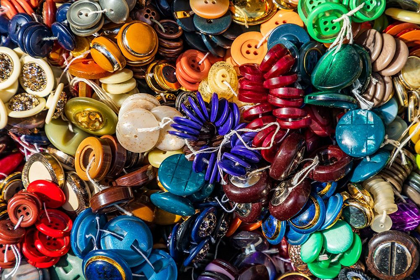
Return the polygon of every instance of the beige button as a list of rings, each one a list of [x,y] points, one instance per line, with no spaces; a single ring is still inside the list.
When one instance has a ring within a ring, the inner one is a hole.
[[[0,85],[0,89],[4,89],[8,88],[14,84],[18,79],[21,72],[21,63],[17,54],[13,50],[6,47],[0,47],[0,61],[2,64],[3,69],[1,69]]]
[[[393,96],[394,90],[392,80],[392,78],[387,76],[386,77],[382,77],[384,78],[385,88],[385,93],[382,103],[381,101],[381,105],[384,104],[390,100]]]
[[[167,151],[163,151],[158,149],[154,149],[148,153],[148,158],[149,162],[153,167],[158,168],[159,168],[162,162],[167,158],[173,155],[178,154],[183,154],[183,150]]]
[[[133,78],[133,71],[129,69],[126,68],[109,76],[104,78],[101,78],[100,81],[102,83],[109,84],[113,84],[122,83],[128,81]]]
[[[364,47],[369,50],[371,57],[372,62],[374,62],[379,56],[381,52],[383,44],[383,38],[379,32],[374,29],[369,29],[364,32],[357,38],[356,43],[363,46]]]
[[[374,72],[372,76],[375,78],[376,82],[375,91],[372,101],[374,102],[374,106],[378,106],[382,101],[384,97],[385,93],[385,83],[381,75],[378,74]]]
[[[163,151],[172,151],[181,149],[185,144],[184,140],[174,135],[169,134],[169,130],[175,131],[171,126],[169,122],[167,125],[160,130],[160,134],[159,139],[155,147]],[[169,118],[173,119],[175,116],[182,117],[183,115],[173,107],[165,106],[159,106],[152,109],[151,111],[158,121],[159,122],[165,121],[164,118]]]
[[[371,225],[372,230],[379,233],[382,232],[390,230],[392,226],[392,222],[391,218],[387,215],[383,216],[384,215],[378,215],[374,217],[374,218]]]
[[[150,111],[154,108],[156,107],[156,105],[144,99],[133,99],[128,102],[124,102],[120,109],[119,114],[124,114],[124,113],[129,111],[134,110],[137,108],[141,108]]]
[[[0,99],[5,103],[9,101],[13,96],[14,95],[18,92],[19,83],[17,79],[11,86],[5,89],[0,90]]]
[[[113,84],[102,84],[102,89],[111,94],[123,94],[129,92],[135,88],[137,84],[136,85],[136,80],[133,78],[125,82]]]
[[[383,44],[381,52],[378,58],[373,64],[373,70],[376,72],[380,71],[386,68],[391,62],[394,57],[396,50],[396,42],[394,38],[390,35],[385,33],[382,34],[383,40]]]
[[[396,51],[394,57],[389,65],[383,70],[379,72],[381,75],[386,76],[392,76],[396,74],[403,68],[406,63],[409,54],[409,50],[406,44],[402,41],[398,39],[395,39],[396,43]]]

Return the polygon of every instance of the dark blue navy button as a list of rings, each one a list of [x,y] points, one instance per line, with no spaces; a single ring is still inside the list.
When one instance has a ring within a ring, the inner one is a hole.
[[[256,25],[250,26],[247,28],[243,25],[238,24],[234,22],[232,22],[229,27],[229,28],[221,35],[227,39],[234,41],[237,37],[246,32],[255,31],[259,32],[261,30],[260,29],[259,25]]]
[[[327,199],[332,196],[337,188],[338,184],[338,183],[334,181],[335,182],[315,182],[311,185],[314,187],[315,187],[315,192],[319,195],[320,195],[322,199]]]
[[[228,159],[224,159],[219,162],[218,163],[219,168],[220,168],[226,173],[233,176],[242,176],[246,175],[246,170],[243,166],[237,165],[232,161]]]
[[[11,48],[11,49],[15,48],[15,43],[11,40],[10,36],[1,34],[0,37],[0,46],[5,47]]]
[[[207,255],[208,252],[210,248],[210,242],[209,238],[208,238],[199,243],[195,248],[193,248],[189,255],[185,260],[183,263],[185,267],[192,263],[198,263],[204,260],[204,259]]]
[[[174,0],[173,3],[173,9],[175,18],[178,24],[184,31],[189,32],[195,32],[195,29],[193,21],[193,13],[189,3],[191,1],[187,0]]]
[[[230,12],[227,12],[226,14],[219,18],[215,19],[209,19],[203,18],[195,14],[193,18],[193,23],[197,30],[203,34],[210,35],[217,35],[221,34],[227,30],[231,24],[232,22],[232,16]]]
[[[176,233],[176,250],[183,253],[189,249],[190,243],[190,239],[192,227],[194,226],[194,222],[197,216],[197,214],[195,214],[180,224],[180,225]]]
[[[325,220],[321,228],[321,230],[327,229],[337,221],[338,217],[341,213],[342,208],[343,204],[343,198],[341,194],[337,194],[333,196],[331,196],[328,200],[326,210],[326,215]]]
[[[56,22],[62,23],[66,21],[67,21],[67,12],[69,9],[71,5],[71,3],[64,3],[64,4],[57,8],[56,18]]]
[[[111,250],[119,254],[127,263],[131,268],[139,265],[146,261],[144,257],[137,251],[140,250],[147,258],[151,253],[153,245],[153,240],[151,232],[147,225],[139,218],[132,216],[117,216],[105,225],[104,229],[114,234],[103,232],[101,235],[101,249]],[[115,234],[120,236],[118,238]]]
[[[197,243],[204,239],[205,238],[210,236],[213,232],[216,226],[217,222],[216,212],[216,208],[212,207],[211,207],[204,210],[199,214],[195,220],[191,233],[191,237],[192,241]]]
[[[9,30],[8,32],[9,24],[9,18],[8,20],[5,16],[1,15],[0,18],[0,34],[8,34]]]
[[[174,260],[178,260],[179,256],[180,256],[181,252],[178,251],[176,247],[177,237],[177,233],[179,229],[180,225],[178,222],[177,224],[175,224],[168,239],[168,246],[169,252],[171,256]]]
[[[93,279],[100,280],[107,280],[111,279],[116,280],[132,280],[132,273],[130,268],[121,256],[114,251],[108,250],[94,250],[89,253],[83,260],[82,269],[83,267],[83,273],[86,279],[93,280]]]
[[[195,213],[195,209],[192,204],[188,199],[175,195],[169,192],[159,192],[151,195],[150,198],[153,204],[162,209],[168,212],[182,216],[190,216]]]
[[[318,194],[312,193],[309,200],[301,211],[295,216],[289,220],[289,224],[290,228],[297,232],[304,234],[309,234],[314,232],[320,229],[323,224],[325,220],[326,214],[326,210],[324,202]],[[312,226],[308,227],[309,224],[313,224]]]
[[[381,119],[373,112],[365,110],[358,109],[347,112],[339,121],[336,128],[336,137],[339,147],[347,154],[353,157],[362,157],[374,154],[380,147],[384,140],[385,134],[385,128]]]
[[[68,51],[71,51],[75,49],[76,45],[76,41],[75,37],[67,26],[59,22],[56,22],[52,24],[51,29],[54,36],[55,37],[57,37],[58,42],[62,47]]]
[[[206,47],[211,54],[216,57],[224,57],[226,52],[226,51],[224,48],[220,47],[216,44],[207,36],[205,34],[201,34],[201,37]]]
[[[16,15],[10,20],[8,27],[8,31],[7,31],[13,42],[17,43],[18,41],[18,33],[22,26],[29,22],[33,21],[33,18],[30,16],[26,14],[21,13]],[[1,26],[1,21],[0,24]]]
[[[291,42],[299,48],[301,46],[306,43],[310,41],[310,38],[307,32],[301,27],[295,24],[291,24],[287,23],[278,26],[272,31],[267,40],[269,49],[273,46],[277,44],[278,44],[277,40],[281,38],[286,39],[286,40]]]
[[[48,56],[52,50],[54,44],[54,40],[45,40],[45,38],[51,38],[53,35],[50,29],[43,25],[37,25],[27,28],[24,35],[25,36],[24,41],[25,49],[26,53],[33,57],[38,58],[44,58]]]
[[[271,215],[263,222],[262,227],[262,231],[268,242],[273,245],[277,245],[280,244],[286,232],[286,225],[287,225],[286,221],[280,221]]]
[[[372,156],[368,158],[364,158],[355,168],[350,181],[354,183],[358,183],[366,180],[372,177],[380,172],[387,164],[390,157],[390,152],[381,148],[377,153]]]
[[[201,38],[200,34],[199,34],[194,31],[195,32],[184,32],[184,35],[185,41],[189,46],[202,52],[207,52],[208,50],[206,46]]]
[[[228,39],[227,39],[221,35],[210,35],[209,38],[219,46],[225,49],[230,49],[233,41]]]
[[[19,47],[22,51],[26,52],[25,49],[25,40],[24,42],[25,37],[25,33],[28,28],[32,26],[41,26],[41,24],[36,22],[28,22],[28,23],[22,26],[19,30],[17,36],[17,43]]]

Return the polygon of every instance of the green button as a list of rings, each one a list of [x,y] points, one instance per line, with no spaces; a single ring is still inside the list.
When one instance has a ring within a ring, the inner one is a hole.
[[[353,243],[354,235],[352,231],[351,226],[347,223],[345,221],[339,220],[334,226],[321,232],[324,238],[323,244],[323,248],[328,252],[332,254],[338,254],[342,253],[346,251],[350,248]]]
[[[317,232],[312,234],[311,235],[307,241],[301,246],[301,253],[300,251],[302,261],[306,263],[309,263],[315,261],[318,257],[322,249],[323,245],[323,237],[321,233]]]
[[[311,105],[329,107],[331,108],[350,109],[350,110],[358,108],[357,101],[356,99],[350,96],[338,93],[330,92],[318,92],[316,93],[309,94],[304,97],[304,102]]]
[[[336,3],[323,3],[315,8],[308,16],[306,23],[307,29],[311,37],[317,41],[324,43],[332,43],[336,38],[344,24],[343,20],[335,22],[334,20],[338,19],[343,15],[349,12],[349,11],[344,5]]]
[[[53,119],[50,123],[45,125],[45,132],[47,137],[54,146],[56,148],[62,151],[67,154],[74,156],[79,145],[84,139],[91,135],[83,131],[77,127],[73,127],[73,132],[70,131],[68,123],[60,119]]]
[[[352,10],[356,8],[363,3],[365,3],[363,7],[358,11],[352,17],[355,22],[361,22],[372,21],[377,19],[384,13],[386,5],[386,1],[384,0],[366,0],[368,1],[360,0],[350,0],[349,4],[350,6],[350,10]]]
[[[115,134],[116,130],[116,126],[118,119],[116,114],[107,106],[103,103],[99,101],[89,98],[81,97],[77,97],[72,99],[67,102],[64,111],[67,118],[76,126],[82,130],[86,132],[91,134],[100,136],[105,135],[110,135]]]
[[[340,0],[302,0],[298,2],[298,13],[300,17],[305,24],[306,26],[306,22],[309,15],[315,8],[324,3],[329,2],[336,3],[340,3]]]
[[[341,264],[337,263],[329,263],[329,266],[325,267],[325,264],[328,264],[328,261],[314,261],[316,262],[308,263],[308,267],[312,274],[317,277],[321,279],[332,279],[338,276],[340,272],[341,268]]]
[[[332,49],[322,56],[312,73],[312,83],[318,90],[328,90],[330,91],[342,89],[351,85],[358,79],[362,72],[363,66],[360,56],[355,47],[351,45],[343,45],[336,54],[335,51],[337,47]]]
[[[389,24],[389,22],[387,16],[384,14],[381,15],[381,16],[374,21],[373,29],[377,30],[379,32],[383,32],[383,30],[387,28]]]
[[[361,255],[362,251],[362,243],[360,237],[356,234],[354,233],[353,243],[351,247],[345,252],[343,254],[340,259],[340,264],[344,266],[351,266],[355,264],[359,259]]]
[[[371,57],[368,51],[364,49],[364,48],[360,46],[355,44],[354,46],[360,57],[363,65],[361,74],[358,79],[362,87],[359,91],[360,93],[364,93],[369,85],[371,77],[372,71],[372,66]]]

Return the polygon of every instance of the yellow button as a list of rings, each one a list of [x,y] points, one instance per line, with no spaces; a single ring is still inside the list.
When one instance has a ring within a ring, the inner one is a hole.
[[[267,46],[266,42],[260,44],[260,42],[263,38],[263,35],[259,32],[246,32],[236,38],[233,42],[231,46],[231,54],[233,59],[239,66],[245,64],[249,63],[253,63],[260,64],[264,58],[267,52]]]
[[[260,30],[264,37],[266,35],[278,26],[286,23],[295,24],[301,27],[304,27],[304,24],[300,17],[296,12],[288,10],[280,10],[269,20],[261,25]]]
[[[410,89],[415,90],[420,88],[420,58],[416,56],[409,56],[405,65],[401,71],[401,73],[400,77],[404,84],[410,88]]]
[[[210,103],[211,98],[212,96],[212,92],[209,86],[208,79],[207,77],[201,81],[199,85],[198,91],[199,91],[204,101]]]
[[[394,19],[404,22],[412,23],[416,24],[420,24],[420,14],[416,12],[412,11],[402,10],[404,9],[392,8],[388,8],[385,12],[385,14],[393,18]]]
[[[228,11],[229,5],[229,0],[190,0],[190,6],[194,13],[203,18],[210,19],[214,19],[222,17]]]
[[[276,12],[276,8],[272,0],[249,0],[245,1],[241,0],[233,0],[231,2],[230,9],[233,14],[233,21],[240,24],[244,25],[248,24],[249,25],[255,25],[260,24],[272,17]]]
[[[158,149],[154,149],[148,153],[148,158],[149,162],[153,167],[158,168],[159,168],[161,164],[167,157],[177,154],[181,154],[183,153],[182,149],[173,151],[162,151]]]
[[[214,63],[209,72],[208,79],[209,87],[212,93],[217,93],[220,98],[225,98],[229,100],[235,95],[232,91],[237,92],[238,90],[238,79],[237,74],[233,67],[229,64],[223,61]]]
[[[73,57],[77,57],[83,54],[90,49],[90,40],[85,37],[75,36],[76,40],[76,47],[71,53]],[[83,58],[87,57],[88,54],[85,54]]]
[[[165,211],[159,208],[157,208],[155,212],[155,216],[153,222],[154,223],[160,225],[172,225],[180,221],[182,217],[183,216],[176,215]]]

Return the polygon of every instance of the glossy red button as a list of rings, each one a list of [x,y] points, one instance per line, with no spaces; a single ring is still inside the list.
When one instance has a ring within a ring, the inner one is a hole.
[[[289,99],[285,99],[274,96],[270,94],[269,96],[268,94],[268,102],[273,105],[279,107],[301,107],[303,104],[303,98]]]
[[[45,211],[42,211],[36,224],[36,228],[41,232],[46,235],[53,237],[57,237],[58,238],[66,236],[70,234],[72,226],[72,220],[64,213],[60,211],[53,209],[48,209]],[[48,212],[49,219],[48,219],[46,211]]]
[[[35,245],[38,251],[46,256],[54,258],[55,257],[60,257],[64,255],[69,251],[70,247],[70,237],[68,236],[64,236],[66,237],[59,238],[48,236],[40,232],[36,232],[35,235]]]
[[[264,87],[269,89],[273,89],[290,85],[296,82],[298,78],[298,76],[297,74],[293,74],[291,75],[286,75],[272,78],[268,79],[263,83]]]
[[[239,67],[240,75],[247,79],[248,80],[255,82],[263,83],[265,79],[264,80],[263,74],[259,69],[259,68],[258,64],[244,64],[240,66]]]
[[[276,130],[276,128],[275,126],[271,126],[257,133],[253,140],[253,146],[256,147],[260,147],[262,146],[264,141],[267,136],[275,130]]]
[[[275,136],[275,130],[268,134],[268,135],[264,140],[262,146],[263,147],[270,147],[273,138],[274,136],[273,145],[268,149],[261,150],[261,154],[263,158],[267,161],[271,163],[273,162],[280,146],[287,132],[283,131],[284,130],[279,130],[277,134]]]
[[[23,255],[27,258],[28,262],[30,261],[33,263],[43,263],[51,261],[51,258],[46,256],[42,254],[36,249],[35,242],[35,237],[36,229],[34,228],[30,228],[26,233],[23,244],[22,249],[22,251]]]
[[[307,127],[311,124],[311,119],[308,117],[304,117],[304,118],[296,120],[292,119],[286,119],[288,120],[281,119],[277,119],[277,121],[280,125],[282,129],[299,129]]]
[[[59,186],[52,182],[44,180],[37,180],[30,183],[27,188],[28,192],[35,193],[41,200],[41,201],[45,203],[48,208],[58,208],[62,206],[66,202],[66,198],[64,193]]]
[[[268,90],[265,88],[264,87],[262,83],[258,82],[254,82],[244,78],[240,78],[239,81],[239,88],[244,90],[255,91],[259,92],[260,93],[268,93]]]
[[[280,108],[273,110],[273,115],[277,117],[278,118],[284,119],[293,118],[293,119],[305,117],[307,114],[307,112],[305,110],[297,108],[291,108],[287,107],[285,108]]]
[[[288,87],[283,87],[281,88],[270,89],[269,91],[269,94],[274,96],[276,97],[290,99],[303,97],[304,95],[304,91],[301,89],[294,88]]]
[[[242,116],[244,120],[250,121],[254,119],[262,116],[262,115],[270,113],[273,109],[273,107],[271,104],[267,103],[263,103],[258,105],[257,105],[250,108],[243,112]]]
[[[290,71],[295,62],[295,58],[290,55],[286,55],[276,62],[269,70],[265,75],[264,73],[264,78],[267,79],[273,78],[284,74]]]
[[[39,209],[37,203],[32,199],[28,197],[24,197],[16,195],[11,199],[9,200],[7,208],[10,220],[15,224],[17,224],[20,217],[23,216],[23,219],[20,225],[22,227],[29,227],[35,224],[37,220],[39,213]]]
[[[263,117],[256,119],[248,124],[246,127],[246,128],[253,129],[261,128],[268,124],[276,121],[276,118],[273,116],[263,116]]]
[[[283,57],[288,53],[288,49],[283,45],[281,44],[277,44],[269,50],[260,65],[260,69],[262,72],[266,72],[270,70],[279,59]]]
[[[239,88],[238,99],[239,101],[250,103],[262,103],[266,101],[268,96],[267,94],[258,92],[259,91],[251,91],[240,89]]]

